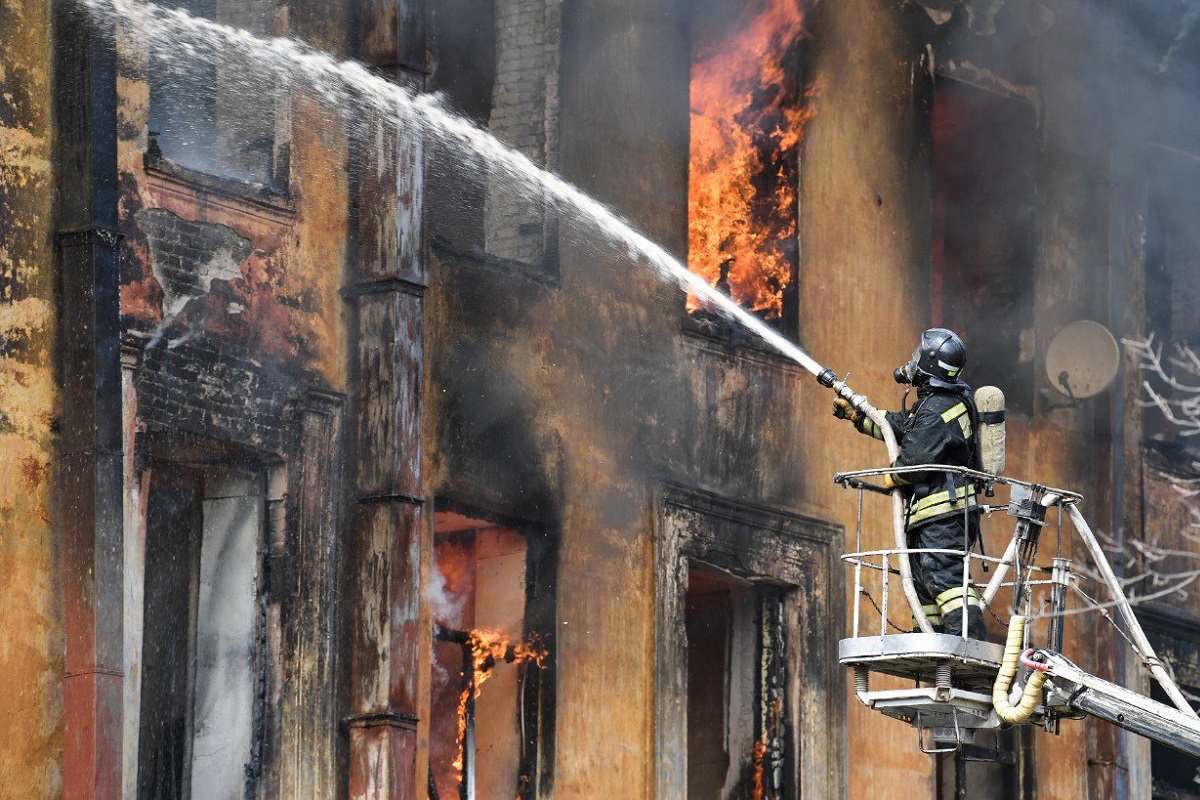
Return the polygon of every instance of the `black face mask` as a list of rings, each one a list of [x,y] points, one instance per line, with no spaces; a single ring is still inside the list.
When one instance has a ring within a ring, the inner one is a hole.
[[[894,380],[900,384],[913,386],[917,373],[917,367],[919,356],[919,350],[913,352],[913,354],[909,362],[903,366],[895,369],[893,373]]]

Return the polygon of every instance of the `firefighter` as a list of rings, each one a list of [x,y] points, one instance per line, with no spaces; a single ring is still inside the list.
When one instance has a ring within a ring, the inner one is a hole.
[[[969,386],[960,378],[966,363],[966,350],[961,339],[948,329],[934,328],[924,331],[910,361],[893,373],[897,381],[916,388],[917,398],[913,407],[885,414],[900,447],[895,467],[936,464],[980,469],[976,434],[977,412]],[[975,483],[956,473],[929,471],[885,476],[885,487],[902,486],[906,500],[906,526],[909,548],[959,550],[973,546],[980,535]],[[977,593],[968,585],[964,593],[963,557],[950,553],[921,553],[909,557],[917,593],[927,617],[938,631],[961,636],[964,604],[967,608],[968,637],[987,639]],[[834,416],[851,421],[858,431],[882,440],[882,435],[873,421],[855,410],[845,399],[835,399]]]

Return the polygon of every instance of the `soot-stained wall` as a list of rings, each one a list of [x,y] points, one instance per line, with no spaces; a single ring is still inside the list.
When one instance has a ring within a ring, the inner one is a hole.
[[[971,293],[974,335],[987,335],[989,316],[1017,306],[1024,316],[1012,322],[1015,406],[1009,422],[1008,474],[1084,491],[1094,526],[1132,525],[1137,456],[1129,449],[1128,413],[1138,387],[1128,381],[1105,399],[1062,410],[1043,373],[1045,348],[1064,324],[1096,318],[1115,331],[1138,331],[1138,317],[1123,300],[1137,283],[1139,192],[1122,193],[1135,183],[1146,133],[1121,117],[1116,95],[1138,92],[1140,68],[1106,56],[1124,19],[1079,2],[995,4],[983,15],[977,5],[851,2],[813,7],[808,67],[815,113],[803,136],[800,189],[800,339],[804,346],[883,407],[899,407],[901,393],[890,370],[907,360],[919,331],[945,318],[948,285]],[[828,416],[829,397],[806,373],[764,350],[706,335],[685,324],[682,295],[601,236],[588,221],[563,213],[560,222],[560,274],[547,281],[493,260],[439,250],[433,285],[429,447],[435,493],[484,512],[511,514],[550,525],[559,549],[555,635],[559,641],[555,789],[644,795],[656,780],[643,743],[657,723],[646,713],[657,635],[651,549],[656,485],[679,485],[852,528],[855,503],[829,480],[835,471],[883,464],[883,448]],[[674,3],[634,4],[613,0],[563,8],[559,132],[561,172],[682,257],[686,243],[688,12]],[[962,273],[939,285],[931,265],[934,242],[931,127],[937,86],[950,81],[1014,102],[1035,185],[1004,199],[1026,222],[1031,243],[995,289],[1008,305],[988,303],[989,286],[973,286]],[[1118,796],[1144,778],[1135,746],[1107,725],[1066,723],[1060,737],[1040,736],[1018,764],[1022,785],[1061,796]],[[929,793],[952,791],[891,722],[850,702],[845,753],[872,752],[849,769],[848,796],[884,793],[902,783]],[[1112,637],[1086,616],[1069,625],[1067,648],[1097,673],[1119,677],[1123,668]],[[891,536],[886,506],[867,504],[865,546],[887,546]],[[989,536],[1008,537],[1008,525],[997,524]],[[597,720],[609,735],[596,742]]]
[[[297,87],[275,97],[275,177],[270,187],[254,183],[257,174],[214,176],[176,162],[156,147],[151,136],[151,85],[164,78],[134,29],[118,33],[118,153],[121,241],[121,316],[125,350],[125,704],[123,779],[129,797],[151,751],[139,744],[142,659],[167,632],[152,626],[141,605],[147,587],[145,541],[147,519],[164,498],[154,490],[153,476],[196,465],[205,470],[246,469],[261,483],[266,506],[247,543],[258,555],[246,568],[254,575],[253,621],[252,648],[238,668],[250,671],[254,692],[251,744],[243,781],[256,794],[332,797],[344,784],[344,740],[338,725],[346,712],[342,676],[343,605],[337,600],[345,547],[341,541],[341,471],[345,462],[343,431],[347,369],[344,287],[352,246],[350,142],[343,119]],[[342,3],[295,3],[276,8],[270,27],[275,33],[299,36],[344,57],[352,37],[348,10]],[[216,127],[225,135],[237,128],[197,117],[187,124]],[[232,138],[223,147],[251,146]]]
[[[802,429],[806,423],[800,388],[812,377],[775,355],[696,333],[688,322],[683,294],[595,230],[594,221],[560,212],[560,273],[554,281],[456,252],[438,251],[431,308],[431,481],[435,494],[477,510],[533,520],[547,527],[559,554],[554,592],[557,671],[553,789],[571,795],[651,796],[671,780],[658,772],[673,765],[650,756],[657,727],[655,665],[663,634],[655,622],[659,599],[653,571],[660,489],[672,484],[809,518],[828,519],[826,511],[810,503]],[[559,164],[564,175],[680,256],[685,256],[688,143],[688,86],[691,55],[687,4],[606,2],[563,7]],[[842,771],[835,748],[819,778],[836,786]],[[821,625],[840,631],[841,616],[823,615]]]
[[[287,598],[267,615],[281,623],[268,646],[295,656],[263,679],[270,707],[303,723],[268,744],[289,763],[318,766],[266,777],[302,796],[351,782],[339,728],[349,691],[336,670],[337,598],[349,587],[371,628],[356,656],[364,705],[354,722],[363,739],[396,742],[385,785],[365,749],[354,774],[379,794],[418,782],[429,616],[414,582],[428,575],[430,499],[517,528],[531,540],[530,617],[552,641],[552,685],[539,709],[539,761],[533,782],[565,796],[664,797],[678,784],[677,744],[656,738],[663,732],[658,706],[678,689],[678,630],[662,623],[688,558],[713,558],[739,579],[771,576],[725,538],[700,534],[727,529],[713,520],[737,520],[738,537],[768,525],[831,548],[854,526],[854,498],[837,490],[829,478],[839,469],[882,465],[883,449],[828,416],[829,397],[807,373],[766,350],[689,324],[682,293],[570,211],[506,202],[511,185],[470,176],[472,190],[430,193],[481,207],[463,211],[430,203],[434,232],[452,229],[457,214],[475,227],[462,243],[430,242],[431,284],[426,293],[413,138],[372,150],[375,183],[346,166],[357,144],[342,122],[299,89],[289,94],[278,156],[287,181],[271,189],[187,170],[153,151],[148,123],[153,75],[134,31],[117,37],[121,330],[126,333],[125,464],[127,546],[144,524],[148,459],[243,458],[267,477],[265,548],[274,584]],[[1012,271],[1029,286],[1004,287],[1032,313],[1018,336],[1026,403],[1009,417],[1009,474],[1083,490],[1087,516],[1117,537],[1141,535],[1143,509],[1165,509],[1171,496],[1141,469],[1139,391],[1134,370],[1110,394],[1075,408],[1052,408],[1042,362],[1049,339],[1067,322],[1090,317],[1127,336],[1154,328],[1143,303],[1149,168],[1187,142],[1188,120],[1173,118],[1164,142],[1149,121],[1178,107],[1167,54],[1175,31],[1155,33],[1158,50],[1130,61],[1115,57],[1141,30],[1111,10],[1082,0],[981,4],[844,1],[810,7],[807,77],[815,112],[803,135],[798,310],[801,344],[883,407],[900,402],[890,369],[905,361],[920,330],[936,321],[930,120],[939,82],[954,80],[1022,104],[1025,134],[1033,118],[1032,262]],[[6,584],[0,667],[25,689],[0,698],[0,722],[17,731],[0,754],[4,791],[51,797],[62,790],[65,577],[55,519],[57,376],[50,145],[50,26],[47,9],[20,1],[0,7],[0,559]],[[472,83],[486,83],[489,114],[471,109],[503,138],[584,188],[683,259],[687,240],[688,78],[692,60],[688,2],[497,0],[493,42],[479,49],[497,61]],[[899,784],[926,795],[950,792],[906,728],[856,706],[834,677],[809,687],[798,736],[824,737],[819,762],[800,774],[809,795],[884,796]],[[1025,784],[1046,797],[1134,795],[1147,784],[1150,751],[1101,723],[1067,723],[1060,738],[1040,736],[1021,761]],[[414,81],[423,63],[419,3],[291,3],[273,24],[339,54],[349,53],[356,15],[371,35],[373,64]],[[388,410],[364,423],[358,463],[384,462],[400,472],[366,478],[341,499],[378,522],[356,543],[380,558],[339,574],[330,544],[342,540],[340,494],[344,414],[359,396]],[[798,675],[834,657],[829,643],[845,629],[834,575],[815,550],[804,568],[825,571],[788,580],[811,590],[794,607]],[[1118,677],[1125,665],[1093,617],[1074,620],[1066,649],[1087,668]],[[685,507],[702,521],[674,533],[683,542],[667,564],[663,520]],[[868,505],[866,547],[889,544],[883,505]],[[358,385],[348,351],[403,397]],[[347,275],[362,270],[354,301],[371,312],[344,323]],[[97,684],[136,680],[107,662]],[[102,565],[107,552],[78,554],[84,567]],[[137,575],[136,547],[126,550],[125,577]],[[451,64],[433,64],[433,76],[452,84]],[[137,608],[137,582],[126,583],[126,610]],[[423,302],[429,372],[422,372]],[[462,181],[451,169],[430,180]]]
[[[121,171],[122,269],[122,312],[128,326],[149,339],[201,336],[230,341],[335,388],[344,388],[344,327],[340,295],[349,243],[348,173],[342,166],[348,145],[344,126],[337,115],[298,89],[280,103],[289,127],[277,137],[288,144],[280,157],[289,168],[286,192],[206,175],[175,164],[149,146],[151,60],[132,35],[121,40],[119,151]],[[348,35],[344,9],[295,4],[277,18],[275,32],[300,35],[336,53],[345,49]]]
[[[802,153],[801,210],[800,326],[802,343],[817,359],[842,374],[851,372],[851,383],[881,408],[897,408],[902,393],[890,377],[891,368],[906,361],[920,331],[929,325],[929,255],[928,96],[931,79],[929,57],[916,33],[922,20],[918,10],[898,4],[852,3],[820,4],[814,26],[815,113],[806,130]],[[796,459],[806,478],[801,491],[828,518],[845,525],[847,544],[854,540],[854,499],[833,485],[831,475],[838,470],[866,468],[887,461],[883,447],[829,416],[830,397],[808,376],[798,386],[793,413],[796,418]],[[908,742],[884,749],[875,745],[882,736],[896,736],[896,730],[856,702],[849,701],[847,744],[849,759],[849,797],[882,792],[901,782],[930,797],[935,785],[929,760],[915,757]],[[892,546],[890,515],[885,503],[865,502],[864,548]],[[852,756],[870,751],[869,760]]]

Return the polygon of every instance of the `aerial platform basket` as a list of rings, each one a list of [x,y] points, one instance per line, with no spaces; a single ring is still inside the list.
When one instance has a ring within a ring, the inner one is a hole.
[[[1035,723],[1057,733],[1060,719],[1091,714],[1194,755],[1200,755],[1200,721],[1154,653],[1096,539],[1077,507],[1083,497],[1076,493],[953,466],[925,465],[839,473],[834,480],[858,494],[858,519],[855,551],[842,556],[853,575],[852,635],[839,643],[839,662],[853,672],[855,695],[864,705],[915,727],[924,752],[950,752],[974,740],[974,731]],[[1010,502],[977,507],[983,515],[1007,515],[1016,519],[1015,529],[1002,556],[986,556],[964,541],[961,549],[935,551],[964,560],[964,590],[975,589],[985,613],[1010,626],[1006,646],[938,632],[925,614],[917,598],[909,557],[920,551],[907,547],[899,501],[893,497],[895,547],[864,551],[862,531],[864,492],[892,493],[870,481],[886,473],[955,472],[991,499],[998,489],[1007,490]],[[1063,517],[1068,518],[1112,596],[1129,640],[1142,663],[1176,705],[1172,707],[1085,673],[1061,655],[1068,591],[1096,604],[1079,589],[1063,550]],[[1048,565],[1038,561],[1038,546],[1042,533],[1055,530],[1055,554]],[[1036,606],[1040,616],[1047,619],[1043,641],[1035,644],[1025,622]],[[997,596],[1007,599],[997,613]]]
[[[997,644],[937,633],[931,634],[917,632],[879,636],[866,636],[841,640],[839,647],[839,661],[844,666],[864,670],[931,685],[950,673],[956,687],[977,692],[990,692],[1003,657],[1003,647]]]
[[[916,632],[844,639],[839,643],[839,662],[853,671],[856,696],[864,705],[915,727],[921,732],[929,731],[934,744],[926,747],[922,736],[922,749],[929,753],[957,749],[961,744],[973,741],[973,730],[999,728],[1004,723],[994,711],[991,692],[1003,660],[1004,650],[1000,645],[945,634]],[[913,685],[907,688],[871,689],[871,673],[912,681]]]

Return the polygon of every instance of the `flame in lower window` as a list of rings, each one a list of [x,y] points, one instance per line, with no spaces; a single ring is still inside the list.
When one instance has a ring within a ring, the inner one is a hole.
[[[782,314],[784,291],[792,283],[797,254],[797,219],[798,147],[810,107],[800,89],[798,50],[804,35],[803,0],[746,0],[733,33],[695,42],[691,78],[691,131],[689,197],[689,268],[732,296],[736,302],[771,319]],[[689,296],[689,311],[700,307],[696,297]]]
[[[764,758],[767,751],[766,742],[761,739],[754,743],[752,758],[753,773],[752,786],[752,799],[759,800],[764,797]]]
[[[465,675],[466,685],[460,695],[458,707],[458,733],[456,743],[456,757],[452,763],[453,769],[461,775],[465,761],[466,737],[470,716],[470,707],[475,699],[479,697],[482,685],[491,677],[493,668],[500,661],[513,664],[531,664],[543,669],[549,653],[536,634],[527,641],[513,641],[511,637],[499,632],[482,629],[467,632],[466,646],[471,656],[471,664],[464,665],[464,669],[472,669],[472,675]]]

